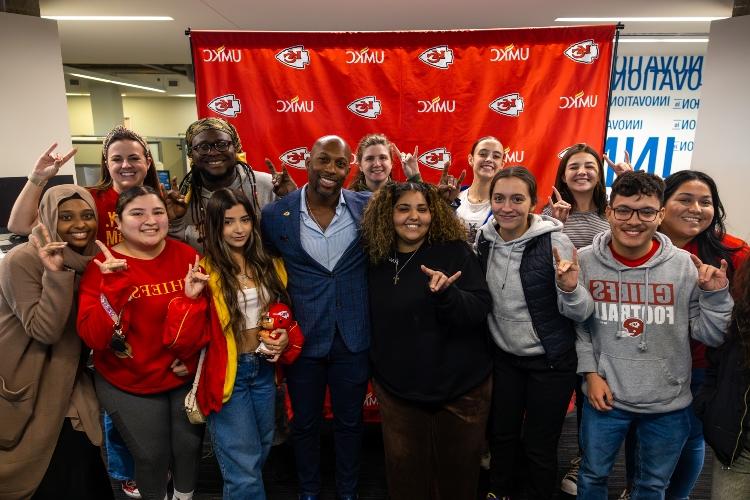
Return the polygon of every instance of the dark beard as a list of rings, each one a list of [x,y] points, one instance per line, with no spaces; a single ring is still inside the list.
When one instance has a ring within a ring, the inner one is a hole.
[[[224,187],[229,187],[237,174],[236,167],[228,169],[223,175],[214,175],[202,168],[197,170],[197,172],[201,177],[203,181],[203,185],[207,188],[213,190]]]

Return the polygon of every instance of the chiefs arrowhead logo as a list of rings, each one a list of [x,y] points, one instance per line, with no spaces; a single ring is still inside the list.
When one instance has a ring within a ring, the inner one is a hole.
[[[570,45],[564,52],[565,56],[576,62],[587,64],[593,63],[599,57],[599,47],[593,40],[589,39]]]
[[[511,93],[499,97],[490,103],[489,108],[496,112],[503,115],[517,117],[524,109],[524,98],[517,93]]]
[[[209,109],[223,116],[230,117],[234,117],[241,112],[240,100],[236,98],[234,94],[227,94],[215,98],[207,105]]]
[[[305,161],[309,155],[309,150],[305,147],[301,147],[286,151],[279,156],[279,160],[284,163],[294,168],[301,169],[305,169]]]
[[[443,45],[430,48],[426,50],[419,55],[419,60],[426,64],[439,69],[447,69],[450,64],[452,64],[454,59],[453,52],[447,45]]]
[[[376,119],[382,110],[381,103],[375,96],[366,96],[351,102],[347,107],[350,111],[359,116],[370,119]]]
[[[299,45],[286,48],[276,54],[275,57],[278,61],[287,66],[297,69],[304,69],[304,67],[310,63],[309,51],[305,49],[303,45]]]
[[[623,327],[627,334],[632,337],[636,337],[642,334],[644,330],[644,320],[637,318],[628,318],[623,321]]]
[[[451,154],[444,146],[427,151],[418,157],[418,161],[428,167],[438,170],[443,170],[446,164],[451,161]]]

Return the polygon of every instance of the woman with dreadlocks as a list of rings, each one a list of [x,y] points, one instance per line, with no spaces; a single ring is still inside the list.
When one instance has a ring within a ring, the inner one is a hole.
[[[180,185],[180,192],[170,191],[167,196],[167,207],[170,220],[169,235],[186,242],[199,251],[203,252],[202,235],[202,225],[205,219],[205,206],[212,193],[221,188],[227,188],[244,193],[258,211],[278,196],[282,196],[296,189],[296,185],[286,171],[274,176],[268,173],[255,171],[245,162],[242,145],[237,131],[233,125],[219,118],[204,118],[192,123],[186,131],[187,154],[191,161],[191,169]]]

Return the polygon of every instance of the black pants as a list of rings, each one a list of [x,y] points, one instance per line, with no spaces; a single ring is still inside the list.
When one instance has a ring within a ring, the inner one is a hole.
[[[551,368],[545,356],[521,357],[508,354],[494,347],[493,392],[491,418],[491,448],[492,458],[490,476],[491,490],[499,497],[515,494],[514,478],[521,476],[526,487],[527,497],[531,500],[548,500],[556,496],[557,448],[565,415],[575,384],[575,354],[563,364]]]
[[[114,498],[108,476],[103,462],[100,448],[93,445],[88,439],[85,433],[74,430],[68,418],[66,417],[48,468],[41,482],[34,495],[32,500],[63,499],[92,500],[105,500]]]
[[[192,425],[185,414],[184,398],[191,387],[189,383],[167,392],[148,395],[137,395],[128,393],[113,386],[97,373],[95,377],[96,392],[101,403],[111,417],[134,459],[136,480],[143,500],[163,500],[167,492],[168,471],[172,472],[174,488],[184,494],[195,489],[204,425]]]

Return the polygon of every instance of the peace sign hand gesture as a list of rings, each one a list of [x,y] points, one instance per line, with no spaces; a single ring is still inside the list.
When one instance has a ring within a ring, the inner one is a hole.
[[[115,258],[107,247],[100,241],[96,239],[95,243],[99,247],[105,258],[104,262],[99,261],[97,258],[92,261],[98,266],[101,273],[104,274],[110,274],[116,272],[125,271],[128,267],[126,259],[119,259]]]
[[[57,174],[60,168],[76,154],[77,150],[75,147],[63,156],[59,153],[53,153],[53,152],[59,144],[55,142],[40,156],[32,171],[32,177],[36,177],[39,180],[49,180]]]
[[[407,180],[420,174],[418,163],[418,146],[415,146],[414,153],[402,153],[398,148],[395,143],[391,143],[391,153],[401,161],[402,169]]]
[[[188,270],[185,279],[185,284],[184,289],[186,297],[191,299],[195,299],[200,295],[209,279],[209,275],[201,272],[201,268],[199,264],[199,257],[196,253],[194,265],[188,265]]]
[[[551,216],[563,223],[567,220],[567,218],[571,209],[571,206],[568,202],[564,201],[561,195],[557,189],[553,186],[553,191],[552,195],[548,197],[549,205],[548,205],[551,211]],[[558,201],[553,201],[553,195],[557,200]]]
[[[621,175],[626,172],[634,170],[630,162],[630,157],[629,153],[626,149],[624,152],[624,161],[622,162],[614,163],[607,155],[603,155],[603,158],[611,169],[614,171],[616,175]]]
[[[705,291],[716,291],[725,288],[728,284],[727,272],[728,265],[726,259],[721,259],[720,264],[720,268],[717,268],[708,264],[704,264],[697,256],[691,254],[691,259],[698,270],[698,283],[700,288]]]
[[[449,277],[442,272],[433,270],[421,264],[420,268],[430,279],[428,284],[429,288],[432,293],[439,293],[445,290],[461,276],[462,272],[459,271]]]
[[[68,244],[65,242],[52,241],[48,230],[43,224],[39,223],[34,230],[34,234],[29,235],[29,240],[31,244],[37,251],[39,257],[46,270],[53,271],[61,271],[64,267],[64,263],[63,248]],[[42,242],[37,235],[39,233],[43,240]]]
[[[557,286],[562,290],[566,292],[573,292],[578,284],[578,275],[580,268],[577,255],[577,250],[573,247],[571,260],[561,259],[558,249],[554,247],[552,248],[556,271],[556,278]]]
[[[269,158],[265,158],[265,163],[272,176],[273,192],[280,198],[296,190],[298,187],[288,172],[286,163],[282,161],[282,171],[279,173],[276,169],[273,163]]]
[[[457,179],[448,173],[450,166],[450,161],[447,161],[444,167],[437,187],[438,193],[446,199],[451,204],[458,196],[460,192],[461,184],[465,178],[466,174],[466,169],[462,170],[461,174]]]

